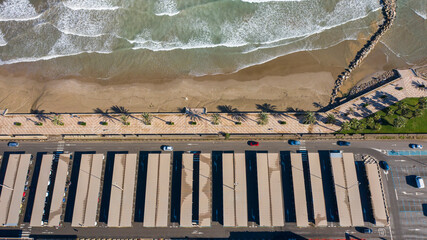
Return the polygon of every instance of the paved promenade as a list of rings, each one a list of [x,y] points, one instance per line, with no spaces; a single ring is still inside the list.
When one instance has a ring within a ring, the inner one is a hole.
[[[427,89],[422,89],[416,86],[423,84],[427,87],[427,81],[415,76],[412,70],[399,70],[401,77],[387,84],[377,88],[369,92],[339,106],[326,112],[328,114],[334,114],[337,118],[338,122],[347,121],[351,120],[353,118],[360,119],[366,117],[395,103],[405,98],[420,97],[427,97]],[[387,96],[384,100],[382,96]],[[352,109],[354,113],[351,113],[350,109]],[[350,113],[346,116],[344,113]],[[397,90],[401,87],[404,89]],[[364,107],[367,102],[368,106]]]
[[[363,118],[396,102],[408,97],[420,97],[427,96],[427,90],[418,88],[416,84],[423,83],[427,85],[426,81],[415,76],[411,70],[400,70],[401,78],[367,93],[324,113],[318,113],[316,117],[319,121],[313,125],[302,124],[302,117],[292,113],[278,113],[277,116],[270,115],[268,124],[260,126],[257,122],[257,113],[247,113],[247,119],[237,126],[231,116],[225,113],[221,113],[221,122],[218,126],[212,124],[211,113],[200,115],[195,126],[188,123],[193,120],[183,113],[165,114],[153,114],[152,125],[145,125],[141,114],[130,114],[128,121],[131,125],[124,125],[120,114],[112,114],[107,117],[100,114],[61,114],[64,125],[60,126],[52,124],[53,114],[45,114],[42,121],[32,114],[9,114],[5,116],[0,116],[0,135],[16,135],[39,134],[43,135],[82,134],[197,134],[240,133],[252,134],[267,133],[331,133],[340,129],[340,123],[354,118]],[[325,124],[325,116],[331,113],[336,114],[339,125]],[[350,108],[354,110],[353,114],[347,116],[343,113],[348,112]],[[281,125],[278,121],[286,121],[286,125]],[[43,126],[36,126],[36,122],[42,122]],[[79,125],[79,122],[85,122],[86,126]],[[363,107],[363,103],[369,103],[368,107]],[[16,122],[20,122],[22,126],[15,126]],[[386,99],[379,98],[383,95],[387,95]],[[104,120],[109,125],[101,125]],[[168,125],[167,122],[174,122],[174,125]],[[396,89],[403,86],[402,90]]]

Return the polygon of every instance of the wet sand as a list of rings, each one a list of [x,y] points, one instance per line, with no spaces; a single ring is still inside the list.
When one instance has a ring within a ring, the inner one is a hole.
[[[337,76],[346,66],[364,42],[364,38],[359,41],[346,41],[329,49],[294,53],[263,64],[247,68],[235,73],[191,78],[187,77],[175,79],[141,79],[116,81],[112,82],[80,79],[61,79],[57,80],[31,79],[24,75],[18,76],[13,76],[4,67],[0,67],[0,109],[8,108],[9,112],[20,113],[26,113],[33,109],[45,110],[47,112],[92,112],[96,108],[107,109],[114,105],[120,105],[136,112],[148,111],[155,112],[174,112],[185,106],[194,107],[207,107],[208,111],[217,111],[217,105],[230,105],[244,111],[256,110],[256,104],[270,103],[277,106],[277,110],[285,110],[290,107],[305,110],[316,110],[321,106],[328,104],[333,84]],[[388,66],[383,52],[380,50],[372,54],[355,74],[348,84],[347,89],[365,77],[377,71],[388,70],[393,66]]]

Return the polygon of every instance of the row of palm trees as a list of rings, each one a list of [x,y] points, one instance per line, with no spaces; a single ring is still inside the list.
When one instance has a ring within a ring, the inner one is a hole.
[[[94,109],[94,113],[100,114],[105,120],[100,124],[107,125],[109,121],[117,120],[122,122],[125,125],[130,125],[129,118],[131,117],[136,118],[135,114],[130,114],[129,110],[122,106],[115,105],[108,109],[104,110],[98,108]],[[257,104],[257,109],[261,110],[261,112],[257,114],[257,123],[260,125],[268,125],[270,115],[277,117],[282,116],[282,113],[276,111],[276,106],[266,103],[262,104]],[[222,105],[217,108],[223,113],[227,113],[236,124],[240,124],[248,119],[247,113],[238,110],[230,105]],[[35,114],[40,123],[44,121],[49,120],[55,125],[61,126],[64,125],[61,114],[54,114],[52,118],[42,110],[32,110],[32,113]],[[315,112],[304,112],[303,124],[312,124],[316,123]],[[146,125],[151,125],[153,118],[152,113],[145,112],[141,114],[142,122]],[[210,115],[210,120],[213,125],[220,125],[223,118],[219,113],[214,113]],[[194,124],[197,120],[201,120],[202,118],[199,114],[192,112],[185,112],[186,116],[190,118]],[[79,122],[80,125],[87,125],[83,122]],[[330,123],[336,123],[332,119]],[[118,119],[116,114],[120,115]],[[285,121],[279,121],[285,123]],[[38,125],[43,125],[41,124],[35,124]]]

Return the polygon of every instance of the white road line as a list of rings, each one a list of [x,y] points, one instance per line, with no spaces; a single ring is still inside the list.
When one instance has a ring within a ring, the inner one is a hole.
[[[391,227],[389,224],[388,228],[389,226],[390,236],[391,240],[393,240],[392,232]]]
[[[395,191],[396,198],[398,201],[398,196],[397,191],[398,190],[394,189]]]

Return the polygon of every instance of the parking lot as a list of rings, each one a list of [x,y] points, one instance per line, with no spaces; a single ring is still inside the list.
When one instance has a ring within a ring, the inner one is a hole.
[[[383,175],[383,181],[386,189],[388,205],[391,217],[391,227],[374,227],[369,201],[362,201],[362,207],[365,226],[373,229],[373,234],[362,234],[354,227],[299,228],[295,226],[292,205],[285,194],[285,227],[275,228],[276,232],[292,232],[294,239],[323,238],[384,239],[423,239],[426,234],[427,220],[423,212],[422,204],[427,203],[424,199],[427,195],[427,190],[415,188],[407,176],[418,175],[426,178],[427,172],[426,157],[420,156],[387,156],[382,150],[399,150],[403,151],[408,149],[408,143],[404,141],[381,141],[377,142],[361,141],[352,142],[351,146],[337,146],[335,141],[302,141],[300,146],[292,146],[285,141],[260,142],[260,146],[250,146],[245,142],[228,142],[180,142],[166,143],[173,145],[175,151],[188,152],[196,150],[215,153],[214,149],[223,152],[244,152],[249,154],[255,151],[280,152],[285,160],[290,152],[319,152],[321,164],[330,150],[341,150],[355,153],[355,157],[368,154],[379,160],[387,160],[391,168],[388,173]],[[100,236],[109,237],[125,236],[132,237],[170,237],[174,236],[203,237],[221,237],[241,233],[236,229],[226,229],[214,221],[217,214],[213,214],[213,223],[211,228],[177,228],[172,224],[170,228],[164,229],[154,228],[150,229],[142,228],[136,214],[134,227],[127,229],[104,228],[102,221],[99,228],[91,229],[72,229],[66,219],[63,226],[58,229],[50,228],[30,228],[25,224],[20,226],[23,235],[61,234],[90,237]],[[12,149],[0,146],[0,150],[4,153],[11,150],[33,154],[34,158],[30,168],[32,173],[40,153],[51,153],[59,151],[74,153],[103,153],[106,157],[113,152],[137,152],[141,154],[141,150],[151,152],[160,150],[161,143],[139,142],[95,142],[91,143],[63,142],[53,142],[39,143],[23,142],[18,149]],[[326,188],[325,197],[328,222],[328,226],[337,226],[337,213]],[[358,174],[359,187],[362,195],[367,191],[364,181],[365,176]],[[363,172],[363,167],[358,157],[356,161],[356,173]],[[264,227],[252,228],[251,231],[256,232],[265,231]],[[29,185],[31,186],[35,176],[30,173]],[[329,187],[328,176],[324,178],[324,184]],[[331,173],[324,173],[331,178]],[[249,174],[248,179],[255,178]],[[23,207],[25,209],[27,201],[25,201]],[[286,162],[284,161],[286,177]],[[212,156],[213,163],[216,157]],[[286,191],[287,183],[283,189]],[[28,217],[25,212],[24,219]],[[78,156],[74,154],[73,159]],[[250,215],[248,221],[252,220]]]
[[[426,180],[427,178],[427,157],[417,156],[404,157],[400,156],[388,161],[392,169],[386,175],[386,179],[392,182],[394,190],[389,192],[390,198],[394,198],[397,206],[391,208],[394,213],[394,219],[400,223],[400,235],[406,239],[426,239],[427,233],[427,189],[425,188],[421,189],[416,187],[415,176],[419,176]]]

